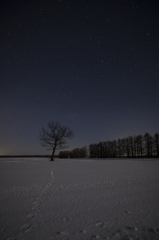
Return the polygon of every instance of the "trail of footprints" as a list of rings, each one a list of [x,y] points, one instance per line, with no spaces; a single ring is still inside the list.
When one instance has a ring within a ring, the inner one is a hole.
[[[97,221],[94,228],[96,233],[92,235],[92,228],[90,228],[77,231],[79,232],[70,233],[66,231],[56,232],[55,233],[50,239],[50,240],[57,239],[70,240],[74,239],[91,240],[99,239],[106,240],[140,240],[159,239],[159,227],[158,229],[146,227],[144,228],[139,228],[132,226],[127,226],[120,229],[116,229],[114,232],[110,230],[107,222],[103,222]],[[103,231],[101,230],[106,230],[102,234]]]
[[[53,168],[51,171],[51,175],[50,182],[47,184],[45,186],[40,192],[38,196],[35,200],[32,205],[32,209],[31,213],[27,215],[26,220],[27,218],[27,223],[24,225],[20,227],[20,233],[17,235],[21,235],[21,233],[30,231],[33,226],[33,225],[32,221],[35,220],[36,216],[36,213],[39,211],[41,211],[41,207],[40,206],[43,200],[42,199],[43,195],[46,194],[47,191],[49,191],[51,186],[53,182]]]
[[[117,229],[114,233],[110,233],[109,227],[107,222],[102,222],[98,220],[97,220],[94,227],[96,234],[91,234],[92,228],[84,229],[77,231],[79,232],[70,233],[66,231],[56,232],[54,234],[50,239],[50,240],[57,239],[82,239],[88,239],[92,240],[97,239],[118,240],[118,239],[123,240],[133,240],[150,239],[151,237],[154,239],[159,239],[159,227],[158,229],[148,228],[148,227],[137,229],[139,228],[135,227],[127,226],[121,229]],[[20,227],[19,233],[17,237],[22,235],[24,232],[26,233],[30,231],[32,229],[33,225],[33,220],[35,223],[36,213],[41,210],[41,203],[42,205],[44,195],[49,191],[51,186],[52,186],[53,180],[53,170],[51,170],[51,175],[50,182],[43,187],[38,196],[35,200],[32,205],[32,209],[31,213],[28,214],[26,218],[27,219],[27,223]],[[104,231],[108,233],[109,236],[100,236],[100,233]],[[66,217],[62,219],[64,222],[72,220],[67,217]],[[11,240],[11,238],[6,239]]]
[[[146,239],[144,240],[155,239],[159,239],[159,229],[151,228],[147,227],[143,228],[132,227],[130,226],[126,226],[125,228],[119,229],[114,233],[110,239],[113,240],[121,239],[122,240],[139,240]]]

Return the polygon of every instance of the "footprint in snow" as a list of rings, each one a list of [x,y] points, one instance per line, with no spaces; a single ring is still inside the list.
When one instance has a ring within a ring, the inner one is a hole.
[[[138,229],[137,227],[127,226],[121,229],[118,229],[114,234],[113,233],[111,238],[112,240],[121,239],[153,239],[151,238],[155,239],[159,239],[159,229],[151,228],[146,228],[148,227]]]
[[[84,230],[80,230],[81,231],[79,232],[84,234],[88,231]]]
[[[144,232],[157,233],[159,234],[159,229],[151,228],[142,228],[142,229]]]
[[[26,224],[21,227],[22,231],[26,232],[30,230],[32,226],[30,225],[32,224]]]
[[[41,211],[41,208],[37,206],[36,206],[32,208],[32,211]]]
[[[96,228],[97,227],[105,228],[106,227],[106,223],[104,222],[97,222],[96,224]]]
[[[34,219],[35,217],[35,215],[33,214],[28,214],[27,217],[27,219]]]
[[[100,239],[99,235],[94,235],[90,237],[92,238],[90,239]]]

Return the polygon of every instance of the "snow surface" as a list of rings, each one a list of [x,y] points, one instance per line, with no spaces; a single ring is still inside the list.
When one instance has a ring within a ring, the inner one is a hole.
[[[0,159],[0,240],[31,239],[37,240],[66,239],[79,239],[83,240],[90,239],[112,239],[116,240],[137,239],[159,239],[159,159],[119,159],[81,159],[79,160],[75,159],[55,160],[55,162],[50,162],[47,158],[13,159]]]

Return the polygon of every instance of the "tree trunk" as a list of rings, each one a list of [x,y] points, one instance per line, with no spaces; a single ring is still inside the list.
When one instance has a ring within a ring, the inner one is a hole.
[[[52,154],[51,159],[50,161],[54,161],[54,157],[55,149],[54,147]]]
[[[50,161],[54,161],[54,154],[52,154]]]

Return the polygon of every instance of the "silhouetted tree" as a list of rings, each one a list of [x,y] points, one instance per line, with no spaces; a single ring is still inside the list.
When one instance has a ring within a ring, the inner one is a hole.
[[[86,145],[84,148],[83,146],[80,150],[80,155],[83,159],[83,157],[87,157],[88,153]]]
[[[117,153],[117,143],[115,139],[112,143],[112,152],[113,156],[111,156],[115,158]]]
[[[134,137],[130,136],[129,138],[130,144],[130,148],[131,156],[133,159],[134,155]]]
[[[71,157],[74,158],[80,158],[80,149],[78,148],[76,148],[72,150],[71,153]]]
[[[59,149],[63,149],[68,147],[67,144],[67,140],[65,139],[72,139],[73,135],[74,137],[74,132],[69,128],[65,126],[61,126],[59,122],[57,122],[51,121],[53,122],[48,122],[47,127],[47,129],[44,128],[44,126],[39,134],[39,138],[41,142],[41,145],[47,149],[48,150],[52,150],[51,162],[52,161],[54,161],[54,157],[55,151]]]
[[[98,158],[102,158],[103,156],[103,143],[101,142],[99,142],[97,147],[98,149]]]
[[[135,140],[137,148],[137,157],[142,157],[143,155],[143,137],[141,134],[137,136],[136,135]]]
[[[103,143],[103,157],[106,158],[108,157],[108,145],[106,141],[104,142]]]
[[[148,157],[152,156],[152,136],[148,133],[147,132],[144,136],[144,147],[146,156]]]
[[[117,143],[117,147],[118,157],[122,157],[122,140],[120,139],[118,139]]]
[[[112,156],[113,158],[113,142],[111,141],[107,141],[107,156],[111,158]]]
[[[157,133],[156,133],[153,138],[153,144],[155,155],[155,156],[159,157],[159,134]]]
[[[87,157],[87,148],[86,146],[81,148],[76,148],[71,151],[61,151],[59,154],[59,158],[82,158]]]
[[[59,158],[70,158],[71,156],[71,151],[60,151],[59,156]]]
[[[131,139],[127,138],[125,140],[125,153],[127,157],[130,157],[130,140]]]
[[[89,147],[89,154],[90,158],[93,158],[93,144],[90,144]]]

